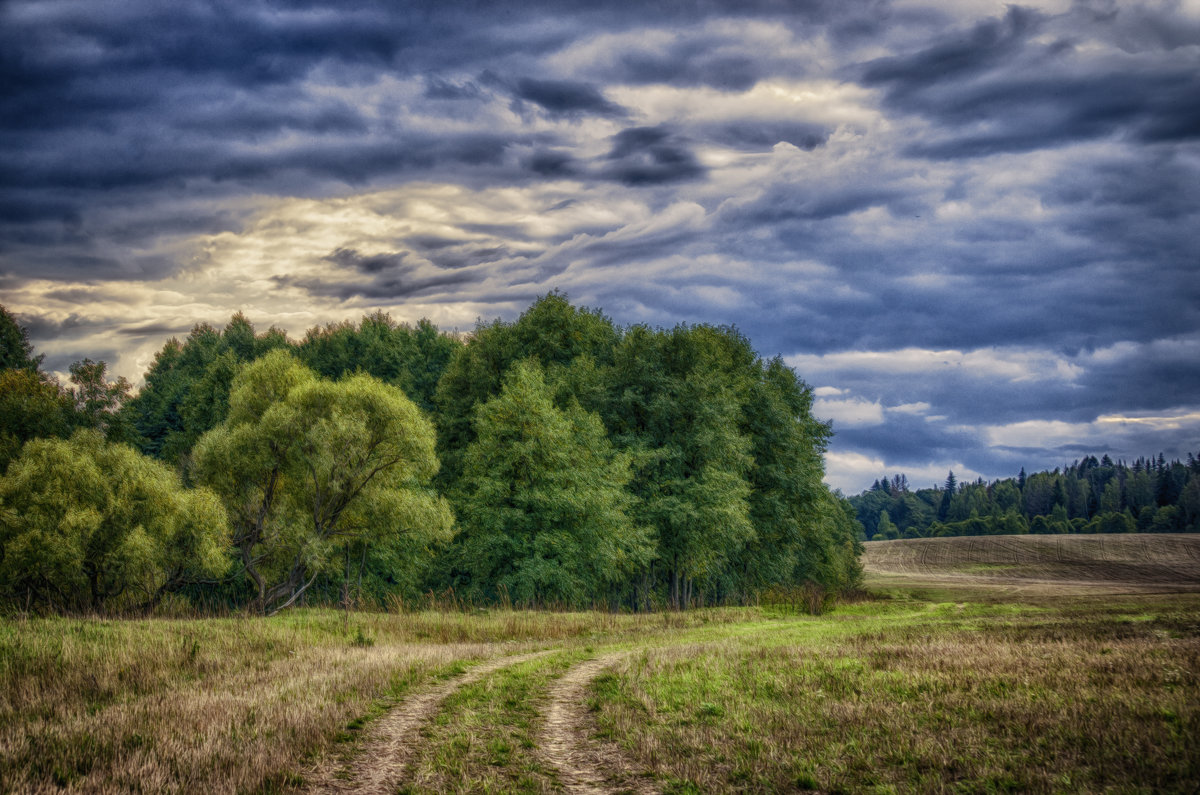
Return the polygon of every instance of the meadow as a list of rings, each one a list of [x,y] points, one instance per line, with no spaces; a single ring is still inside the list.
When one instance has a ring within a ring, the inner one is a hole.
[[[125,619],[11,617],[0,620],[0,780],[5,791],[276,792],[325,791],[482,792],[767,792],[815,790],[825,792],[1191,792],[1200,787],[1200,592],[1200,583],[1178,578],[1175,588],[1143,560],[1143,588],[1122,568],[1122,579],[1080,586],[1079,567],[1069,555],[1058,569],[1043,560],[1025,581],[980,550],[930,557],[901,575],[874,561],[923,553],[867,546],[867,590],[822,616],[803,615],[783,604],[632,615],[464,609],[344,614],[310,607],[266,619],[253,617]],[[1088,539],[1068,539],[1084,550]]]

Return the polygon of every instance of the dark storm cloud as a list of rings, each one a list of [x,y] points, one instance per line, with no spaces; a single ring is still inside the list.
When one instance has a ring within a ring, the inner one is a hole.
[[[607,100],[594,85],[580,82],[563,80],[540,80],[529,78],[522,78],[516,83],[515,94],[518,98],[535,103],[550,113],[568,115],[583,113],[614,117],[622,117],[627,115],[627,111],[618,105]]]
[[[630,186],[662,184],[698,179],[706,174],[706,169],[697,160],[685,141],[667,126],[630,128],[622,131],[613,137],[613,146],[605,158],[609,161],[600,171],[603,176]]]
[[[1194,140],[1200,136],[1200,73],[1195,62],[1186,65],[1181,59],[1132,61],[1119,67],[1084,65],[1067,24],[1050,24],[1045,16],[1013,5],[1002,19],[988,19],[913,54],[878,59],[863,66],[860,79],[864,85],[884,87],[886,105],[896,110],[920,115],[938,123],[930,139],[909,144],[908,153],[931,158],[973,158],[1001,152],[1025,152],[1118,134],[1146,142]],[[1034,42],[1034,37],[1048,29],[1057,32],[1052,43]]]
[[[764,74],[765,69],[759,62],[744,54],[719,54],[719,48],[732,42],[712,37],[697,37],[676,42],[665,50],[651,49],[635,49],[617,56],[608,71],[608,77],[617,82],[640,84],[662,83],[685,86],[704,85],[727,91],[744,91],[752,87]]]
[[[834,447],[895,461],[960,461],[982,472],[1008,473],[1047,451],[1017,443],[989,447],[982,426],[1045,420],[1087,425],[1106,412],[1170,411],[1195,405],[1200,297],[1196,255],[1200,242],[1200,18],[1179,3],[1075,2],[1065,14],[1014,6],[989,19],[958,5],[841,1],[648,3],[535,0],[525,4],[355,2],[40,3],[0,2],[0,289],[39,309],[28,316],[34,339],[59,341],[54,355],[107,332],[122,340],[177,332],[170,323],[97,320],[114,280],[153,282],[197,262],[192,236],[253,237],[290,198],[357,201],[356,191],[388,194],[446,185],[462,203],[379,235],[348,227],[322,243],[304,275],[274,277],[312,306],[470,303],[510,314],[559,284],[623,321],[736,323],[767,356],[921,349],[1032,357],[1030,378],[1014,380],[1007,370],[948,366],[931,371],[813,364],[812,381],[883,406],[878,426],[840,424]],[[371,206],[385,226],[391,211],[381,197]],[[888,408],[926,402],[925,415]],[[40,279],[64,284],[25,294]],[[397,219],[416,207],[397,199]],[[1147,451],[1164,437],[1146,430]]]
[[[117,333],[125,336],[136,337],[162,337],[182,334],[186,334],[191,327],[190,324],[151,322],[122,327],[117,329]]]
[[[281,286],[298,288],[315,297],[332,298],[342,301],[359,298],[375,301],[408,298],[423,296],[449,288],[479,282],[485,277],[481,274],[469,272],[448,273],[430,277],[411,276],[407,273],[394,273],[390,272],[371,281],[357,282],[337,281],[305,277],[276,276],[271,279]]]
[[[778,143],[787,143],[803,150],[810,151],[824,144],[833,130],[823,125],[788,120],[778,121],[747,120],[721,123],[698,129],[697,133],[714,142],[733,149],[752,152],[768,151]]]
[[[566,152],[544,149],[535,152],[526,159],[525,164],[528,169],[543,177],[552,178],[570,178],[580,174],[580,166],[572,155]]]
[[[365,274],[375,274],[384,271],[397,270],[407,255],[406,251],[366,256],[351,248],[338,248],[323,259],[345,268],[353,269]]]
[[[965,89],[953,87],[922,92],[921,96],[898,101],[904,108],[938,120],[942,124],[970,129],[982,123],[987,129],[982,132],[970,131],[908,146],[910,153],[926,157],[945,158],[984,156],[998,152],[1025,152],[1075,141],[1088,140],[1121,133],[1148,143],[1200,139],[1200,76],[1193,70],[1143,74],[1111,73],[1074,77],[1065,75],[1020,77]]]
[[[984,20],[965,31],[956,32],[945,39],[910,55],[880,58],[866,64],[862,72],[862,81],[868,85],[888,85],[893,98],[909,96],[925,88],[978,75],[1008,63],[1025,45],[1030,36],[1037,31],[1041,16],[1019,6],[1010,6],[1004,18]]]
[[[971,461],[965,461],[973,452],[985,446],[979,433],[973,430],[947,427],[944,423],[926,421],[924,417],[905,414],[888,413],[885,423],[863,427],[844,427],[835,420],[833,427],[840,448],[858,451],[869,451],[890,461],[951,460],[962,460],[970,466]],[[914,457],[914,451],[920,451],[918,456]]]

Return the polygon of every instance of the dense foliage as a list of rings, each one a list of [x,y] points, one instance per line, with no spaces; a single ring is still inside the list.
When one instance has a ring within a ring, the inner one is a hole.
[[[128,446],[107,442],[97,430],[81,430],[69,439],[39,439],[28,442],[0,482],[0,594],[23,604],[70,610],[101,610],[156,603],[167,593],[223,573],[227,567],[225,555],[227,528],[224,510],[215,494],[206,489],[184,489],[177,474],[164,464],[141,455]]]
[[[314,595],[323,600],[410,599],[424,591],[446,591],[479,602],[644,609],[754,600],[769,589],[809,587],[831,593],[855,586],[859,578],[860,529],[848,504],[823,485],[823,454],[831,429],[811,415],[812,391],[779,360],[762,360],[736,329],[701,326],[619,328],[601,312],[577,307],[555,292],[535,302],[517,321],[483,323],[463,342],[427,323],[405,326],[380,313],[311,330],[297,343],[275,328],[260,334],[239,312],[222,331],[203,324],[161,348],[135,396],[124,379],[109,382],[105,363],[86,359],[72,366],[70,388],[41,371],[23,330],[4,313],[7,369],[0,373],[0,466],[15,461],[0,484],[7,534],[0,546],[0,588],[9,599],[73,610],[110,610],[152,604],[166,593],[184,594],[198,601],[272,612]],[[145,516],[117,510],[122,482],[79,479],[87,493],[55,492],[52,500],[29,487],[39,466],[67,484],[75,457],[82,471],[152,482],[167,496],[166,472],[183,496],[138,501]],[[215,559],[211,542],[141,542],[141,533],[165,540],[193,525],[173,514],[153,517],[156,502],[185,505],[185,497],[223,510],[207,514],[204,538],[222,537]],[[34,588],[30,565],[55,522],[74,539],[44,553],[61,585],[42,575]],[[15,522],[35,504],[49,506],[37,533]],[[134,553],[143,556],[108,575],[95,572]],[[119,554],[94,546],[101,524]],[[77,531],[86,513],[91,535]]]
[[[1161,453],[1155,458],[1140,458],[1129,464],[1104,457],[1088,456],[1064,468],[1026,475],[1023,468],[1017,478],[959,484],[951,472],[942,488],[911,490],[904,474],[876,481],[868,492],[849,498],[869,540],[939,536],[1045,533],[1200,532],[1200,459],[1189,453],[1186,463],[1176,460],[1168,462]]]

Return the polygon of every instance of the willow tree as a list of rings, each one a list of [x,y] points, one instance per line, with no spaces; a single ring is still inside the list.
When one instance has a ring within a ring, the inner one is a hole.
[[[227,569],[228,526],[217,496],[206,489],[184,489],[176,472],[124,445],[107,443],[97,430],[81,430],[69,439],[36,439],[28,442],[0,482],[0,592],[23,605],[71,611],[104,611],[151,605],[167,593],[188,584],[218,576]]]
[[[266,613],[276,612],[297,601],[323,572],[330,572],[349,554],[409,533],[431,538],[448,535],[452,522],[448,505],[428,486],[437,469],[434,431],[429,421],[402,391],[361,373],[336,382],[320,379],[285,351],[276,350],[246,366],[233,381],[227,419],[200,439],[194,451],[194,472],[198,480],[214,488],[223,497],[233,522],[234,542],[242,566],[255,591],[254,608]]]

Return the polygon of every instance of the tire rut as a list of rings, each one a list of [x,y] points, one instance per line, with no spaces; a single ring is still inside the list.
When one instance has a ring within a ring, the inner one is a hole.
[[[597,795],[611,793],[635,793],[639,795],[653,795],[659,791],[651,782],[638,778],[613,743],[594,743],[589,737],[587,712],[585,702],[587,686],[606,668],[628,654],[613,653],[585,661],[568,670],[549,690],[540,745],[544,759],[557,769],[565,792],[575,795]]]
[[[435,715],[440,704],[460,687],[471,684],[500,669],[545,655],[550,651],[532,653],[502,657],[478,664],[462,675],[408,697],[373,724],[369,737],[349,764],[317,770],[306,791],[310,793],[365,793],[372,795],[395,792],[403,777],[405,768],[414,751],[419,729]]]

